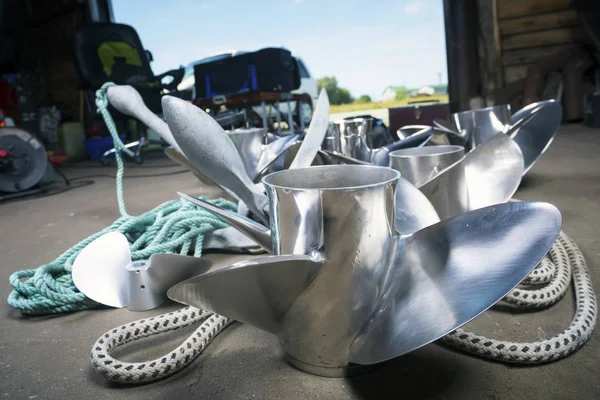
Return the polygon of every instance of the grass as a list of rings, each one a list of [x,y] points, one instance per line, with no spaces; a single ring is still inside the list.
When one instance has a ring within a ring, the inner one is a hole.
[[[409,102],[430,100],[433,101],[437,100],[440,102],[448,102],[448,95],[436,95],[432,96],[426,96],[408,97],[404,99],[381,102],[373,102],[365,103],[355,102],[350,104],[336,105],[330,105],[330,113],[340,113],[357,111],[375,109],[396,107],[409,104],[407,103]]]

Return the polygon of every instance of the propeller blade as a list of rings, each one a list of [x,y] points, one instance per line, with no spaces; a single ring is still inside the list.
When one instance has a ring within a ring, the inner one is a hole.
[[[498,133],[488,140],[467,154],[462,162],[467,186],[469,210],[472,210],[506,202],[510,200],[520,185],[524,170],[524,162],[522,153],[517,144],[507,135],[503,133]]]
[[[550,204],[537,202],[511,202],[477,210],[446,220],[417,232],[412,235],[399,237],[395,246],[394,267],[382,292],[377,307],[356,337],[351,348],[351,361],[360,364],[375,364],[403,355],[438,339],[470,321],[502,299],[531,272],[552,246],[561,229],[562,219],[559,210]]]
[[[228,267],[204,274],[177,284],[168,291],[168,297],[173,300],[191,306],[208,310],[276,334],[280,328],[280,321],[301,292],[308,286],[321,267],[321,262],[304,255],[286,255],[262,257],[236,263]]]
[[[159,307],[166,299],[166,292],[174,284],[205,272],[210,268],[212,262],[206,259],[169,254],[153,254],[148,261],[144,260],[132,262],[130,253],[129,244],[125,236],[118,232],[110,232],[94,240],[83,249],[77,257],[72,267],[72,279],[79,291],[91,299],[101,304],[118,308],[126,307],[132,311],[144,311]]]
[[[310,123],[309,127],[296,156],[292,162],[289,169],[293,169],[310,167],[323,141],[327,131],[329,123],[329,100],[326,90],[322,89],[318,99],[313,117]]]
[[[170,129],[177,142],[190,162],[216,183],[234,193],[254,214],[264,224],[268,224],[268,218],[264,210],[268,202],[266,196],[250,179],[238,152],[232,141],[215,120],[203,111],[190,103],[174,97],[166,95],[162,99],[162,106]]]

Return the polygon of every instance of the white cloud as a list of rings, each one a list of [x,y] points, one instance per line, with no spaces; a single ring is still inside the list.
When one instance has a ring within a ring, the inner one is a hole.
[[[303,3],[305,1],[303,0],[293,0],[294,4],[298,5]]]

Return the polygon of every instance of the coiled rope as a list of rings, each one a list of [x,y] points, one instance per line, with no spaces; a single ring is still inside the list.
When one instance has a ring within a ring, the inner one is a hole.
[[[175,200],[164,203],[152,210],[136,217],[127,215],[123,198],[123,164],[120,151],[116,151],[117,168],[116,187],[118,204],[122,216],[107,228],[86,238],[65,252],[54,261],[34,269],[18,271],[10,276],[9,281],[13,288],[8,298],[8,304],[24,314],[33,315],[43,315],[84,310],[100,305],[78,291],[71,278],[71,268],[76,257],[89,243],[108,232],[119,232],[128,237],[133,261],[145,259],[156,253],[192,254],[197,257],[201,256],[204,234],[229,226],[211,213],[185,201]],[[119,138],[114,122],[107,109],[108,103],[105,90],[113,84],[107,83],[96,94],[96,103],[107,125],[117,149],[126,150]],[[221,199],[210,201],[217,205],[233,211],[237,209],[234,203]]]

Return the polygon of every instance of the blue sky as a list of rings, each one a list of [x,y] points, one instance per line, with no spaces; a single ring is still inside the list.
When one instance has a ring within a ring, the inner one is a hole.
[[[412,88],[439,82],[438,74],[442,72],[442,81],[446,83],[446,60],[442,0],[253,0],[112,0],[116,21],[136,27],[145,47],[152,51],[154,57],[153,70],[158,73],[209,55],[230,49],[253,50],[268,46],[284,46],[303,59],[312,75],[317,78],[328,75],[337,77],[340,86],[348,88],[355,97],[365,94],[378,99],[387,85],[405,85]]]

